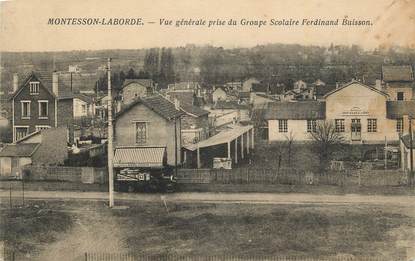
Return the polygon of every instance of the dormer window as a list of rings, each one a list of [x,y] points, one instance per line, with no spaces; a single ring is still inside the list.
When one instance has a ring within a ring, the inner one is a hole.
[[[30,95],[35,95],[39,94],[39,82],[31,82],[29,83],[30,91]]]

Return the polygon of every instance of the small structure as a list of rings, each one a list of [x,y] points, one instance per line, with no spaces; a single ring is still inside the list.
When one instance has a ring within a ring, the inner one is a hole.
[[[22,167],[32,163],[32,159],[34,155],[38,149],[40,145],[39,143],[23,143],[21,144],[7,144],[0,152],[0,176],[19,176],[21,172]]]
[[[158,94],[152,96],[139,98],[123,108],[116,116],[114,126],[114,135],[115,155],[117,155],[117,150],[122,148],[125,153],[127,147],[130,152],[137,157],[134,161],[146,161],[140,155],[151,157],[154,146],[155,147],[164,147],[166,150],[167,160],[167,164],[171,166],[175,166],[181,163],[180,150],[181,152],[181,126],[180,119],[183,113],[178,104],[175,104]],[[135,148],[142,148],[142,150],[148,150],[148,153],[140,154],[134,154]]]
[[[184,104],[180,103],[180,107],[184,114],[181,120],[182,145],[183,146],[189,144],[196,143],[209,137],[210,129],[208,115],[209,117],[209,111],[204,110],[196,106],[189,104]]]
[[[213,167],[214,159],[217,158],[226,158],[232,160],[234,164],[236,164],[247,157],[254,148],[254,130],[252,125],[243,126],[234,124],[236,125],[229,125],[228,127],[217,134],[207,139],[195,144],[191,144],[184,147],[184,161],[188,167],[193,167],[196,165],[197,168],[206,167]]]
[[[74,119],[78,119],[82,117],[93,117],[95,114],[95,106],[93,98],[84,94],[78,93],[79,94],[74,94],[73,103],[73,115]]]

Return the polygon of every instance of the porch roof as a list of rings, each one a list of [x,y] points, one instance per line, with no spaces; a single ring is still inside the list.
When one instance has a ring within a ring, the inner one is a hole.
[[[202,148],[209,147],[213,146],[230,142],[234,140],[250,130],[254,128],[253,127],[252,125],[243,126],[237,125],[233,125],[235,126],[230,126],[229,128],[224,130],[213,136],[196,144],[190,144],[186,146],[184,146],[184,148],[191,151],[195,151],[198,148]]]
[[[166,156],[166,147],[119,147],[115,149],[115,155],[113,161],[114,168],[115,167],[163,167],[165,162]]]

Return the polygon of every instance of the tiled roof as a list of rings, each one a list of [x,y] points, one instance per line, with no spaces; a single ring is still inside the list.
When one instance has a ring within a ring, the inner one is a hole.
[[[311,101],[302,101],[298,102],[281,102],[269,103],[268,107],[266,110],[264,117],[267,120],[283,119],[292,120],[322,119],[326,118],[325,117],[325,102]]]
[[[184,104],[180,104],[181,109],[186,113],[192,115],[196,116],[197,117],[203,116],[208,114],[211,113],[197,106],[194,106],[190,104],[182,103]]]
[[[19,144],[7,144],[0,152],[0,157],[30,157],[36,150],[40,144],[38,143],[23,143]]]
[[[116,148],[114,157],[113,161],[114,167],[162,167],[166,162],[166,147],[119,147]]]
[[[401,118],[405,115],[412,116],[410,117],[415,117],[415,101],[387,101],[387,118],[392,119],[396,119]]]
[[[157,94],[152,96],[146,97],[142,97],[138,98],[123,108],[121,110],[117,115],[116,118],[117,118],[138,104],[142,104],[149,108],[164,118],[168,120],[169,120],[180,117],[184,113],[180,110],[176,109],[175,105],[171,102],[165,98],[160,95]]]
[[[79,93],[75,94],[72,96],[75,98],[77,98],[88,103],[92,103],[93,102],[93,98],[87,95]]]
[[[349,86],[353,84],[357,84],[361,86],[369,89],[382,95],[387,96],[389,95],[383,91],[376,88],[372,86],[367,85],[355,80],[353,80],[345,84],[338,88],[336,88],[329,92],[325,94],[325,98],[330,95]]]
[[[152,88],[154,85],[154,83],[152,79],[125,79],[123,83],[122,89],[123,88],[131,83],[137,83],[144,86],[148,88]]]
[[[382,69],[382,77],[383,81],[387,82],[400,81],[413,81],[414,79],[413,71],[412,66],[408,65],[402,65],[396,66],[398,65],[392,66],[394,65],[389,65],[387,66],[383,66]]]

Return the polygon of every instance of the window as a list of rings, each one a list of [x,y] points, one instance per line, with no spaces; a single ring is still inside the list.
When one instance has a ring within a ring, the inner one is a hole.
[[[86,113],[87,112],[86,107],[86,106],[84,103],[82,106],[81,104],[82,113]]]
[[[136,138],[136,143],[139,144],[144,144],[146,143],[147,135],[147,123],[145,122],[135,122]]]
[[[42,119],[48,118],[48,101],[38,101],[39,105],[39,117],[40,119],[44,118]]]
[[[403,101],[404,99],[404,92],[397,92],[397,100],[399,101]]]
[[[401,118],[399,119],[397,119],[396,122],[396,132],[401,133],[403,133],[404,123],[403,124],[403,119]]]
[[[52,128],[48,125],[36,125],[35,128],[36,126],[36,131],[43,130],[43,129],[47,129]]]
[[[278,120],[278,128],[279,132],[283,132],[284,133],[288,132],[288,120]]]
[[[316,120],[307,120],[307,132],[316,132]]]
[[[335,131],[338,132],[345,132],[345,120],[343,119],[335,119]]]
[[[29,83],[30,91],[30,95],[35,95],[39,94],[39,82],[31,82]]]
[[[27,119],[30,118],[30,101],[21,101],[21,116],[23,119]]]
[[[367,122],[367,131],[370,132],[377,132],[377,119],[368,119]]]

